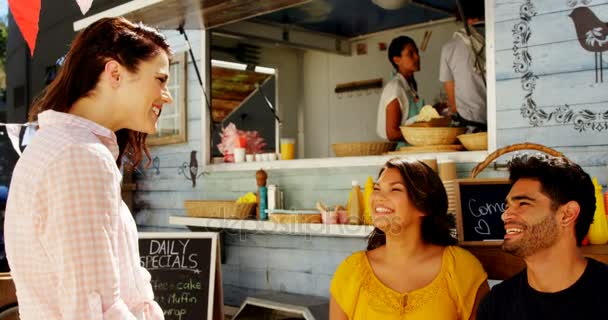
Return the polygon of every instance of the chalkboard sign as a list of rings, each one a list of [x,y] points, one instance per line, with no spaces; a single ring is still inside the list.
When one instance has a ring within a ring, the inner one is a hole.
[[[486,245],[500,245],[504,239],[505,232],[503,222],[500,217],[504,211],[506,198],[512,185],[508,179],[457,179],[455,182],[456,210],[457,218],[457,231],[459,243],[463,244]]]
[[[217,233],[194,232],[192,233],[139,233],[139,246],[141,265],[151,273],[151,282],[156,301],[163,310],[166,320],[211,320],[214,312],[214,292],[216,276],[217,250]]]

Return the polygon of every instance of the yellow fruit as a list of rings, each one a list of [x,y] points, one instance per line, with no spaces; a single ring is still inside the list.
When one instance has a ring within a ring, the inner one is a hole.
[[[236,202],[239,203],[255,203],[256,201],[256,195],[252,192],[248,192],[248,193],[238,198]]]

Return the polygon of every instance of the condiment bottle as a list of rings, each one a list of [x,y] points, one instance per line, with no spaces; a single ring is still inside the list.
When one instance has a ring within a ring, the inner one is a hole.
[[[592,181],[595,188],[596,206],[596,210],[594,214],[594,218],[588,232],[589,242],[592,244],[604,244],[608,242],[608,225],[605,213],[603,200],[602,195],[602,190],[595,176]]]
[[[352,182],[352,186],[350,202],[348,208],[348,223],[356,225],[361,224],[362,220],[361,201],[361,192],[360,187],[358,181],[354,180]]]
[[[267,220],[268,217],[267,212],[267,189],[266,185],[267,181],[267,174],[262,168],[256,172],[256,181],[258,189],[256,196],[257,203],[256,212],[256,220]]]
[[[370,199],[373,192],[374,187],[374,183],[373,179],[370,175],[365,183],[364,190],[364,201],[363,216],[364,224],[369,225],[373,224],[372,220],[371,207]]]

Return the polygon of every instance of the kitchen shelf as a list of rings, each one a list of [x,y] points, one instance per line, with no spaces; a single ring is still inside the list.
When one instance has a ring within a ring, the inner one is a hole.
[[[206,172],[245,171],[262,169],[266,170],[281,169],[292,169],[350,167],[381,166],[388,160],[395,157],[405,157],[415,159],[437,158],[437,160],[452,160],[458,163],[477,163],[483,161],[489,153],[488,151],[461,151],[457,152],[413,153],[405,155],[360,156],[356,157],[341,157],[319,158],[268,161],[236,163],[228,163],[208,164],[202,169]]]
[[[226,229],[244,231],[252,233],[280,234],[287,235],[322,236],[333,237],[345,237],[366,238],[371,232],[374,226],[364,225],[326,224],[281,224],[268,221],[248,220],[201,218],[177,216],[170,216],[169,223],[173,225],[179,225],[191,227],[200,227],[212,229]]]

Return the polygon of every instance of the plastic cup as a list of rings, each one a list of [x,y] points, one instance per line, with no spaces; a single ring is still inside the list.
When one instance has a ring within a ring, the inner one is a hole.
[[[448,181],[453,180],[457,178],[457,174],[456,165],[454,161],[452,160],[442,160],[438,161],[438,167],[439,175],[442,181]]]
[[[433,171],[438,172],[438,166],[437,159],[435,158],[425,158],[419,160],[424,163],[430,167]]]
[[[246,162],[253,162],[255,161],[254,154],[248,154],[244,157],[246,157]]]
[[[245,157],[246,149],[244,148],[234,148],[234,161],[237,163],[243,162],[245,161]]]
[[[295,149],[295,139],[291,138],[281,138],[280,141],[280,147],[281,159],[284,160],[289,160],[294,159]]]
[[[277,156],[276,153],[268,153],[268,160],[271,161],[277,160]]]

